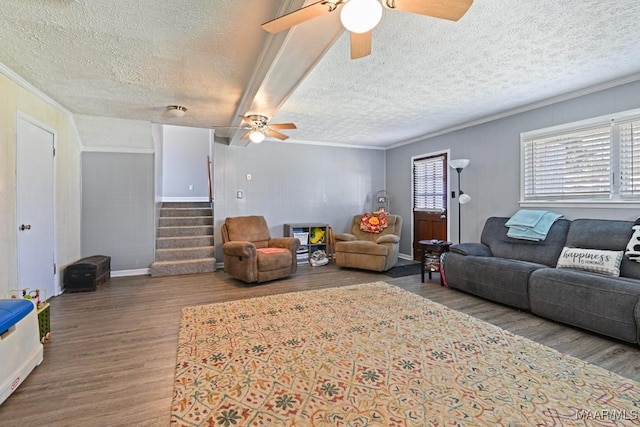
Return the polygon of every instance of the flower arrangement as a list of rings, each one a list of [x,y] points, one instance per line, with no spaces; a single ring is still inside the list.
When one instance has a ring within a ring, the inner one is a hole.
[[[379,233],[383,230],[388,227],[387,215],[388,215],[386,211],[376,211],[363,214],[360,224],[360,230],[362,231],[374,233]]]

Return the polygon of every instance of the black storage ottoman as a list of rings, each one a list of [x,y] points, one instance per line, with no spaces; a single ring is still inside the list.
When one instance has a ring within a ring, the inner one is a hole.
[[[96,255],[81,259],[67,266],[64,273],[63,283],[66,292],[72,292],[95,291],[98,285],[110,280],[110,265],[111,257],[102,255]]]

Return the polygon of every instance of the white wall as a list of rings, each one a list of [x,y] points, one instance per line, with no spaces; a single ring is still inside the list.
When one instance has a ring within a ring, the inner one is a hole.
[[[212,130],[207,129],[164,125],[163,130],[162,177],[162,201],[192,201],[196,200],[207,201],[209,196],[208,187],[207,165],[206,158],[211,152],[211,142],[213,138]]]
[[[79,142],[73,120],[69,112],[8,71],[0,66],[0,93],[2,99],[0,103],[0,297],[5,296],[8,289],[15,289],[17,282],[18,267],[17,240],[18,227],[16,209],[16,115],[19,110],[57,132],[57,150],[55,160],[55,233],[56,237],[55,253],[58,270],[56,286],[60,284],[63,268],[80,257],[80,189]]]

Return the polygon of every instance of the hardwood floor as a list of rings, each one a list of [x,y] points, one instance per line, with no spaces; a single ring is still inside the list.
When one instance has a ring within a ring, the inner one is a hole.
[[[181,307],[289,292],[355,284],[383,280],[526,337],[635,380],[640,380],[640,348],[591,334],[440,286],[437,273],[429,283],[421,283],[419,275],[397,278],[375,273],[339,268],[333,264],[321,267],[300,266],[296,275],[287,279],[259,285],[247,285],[233,279],[222,271],[207,274],[154,278],[143,276],[112,279],[94,292],[64,294],[51,300],[51,318],[52,340],[45,344],[44,361],[0,407],[0,426],[165,426],[169,424],[180,312]]]

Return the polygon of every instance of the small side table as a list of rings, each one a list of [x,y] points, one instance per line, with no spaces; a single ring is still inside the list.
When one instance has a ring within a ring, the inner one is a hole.
[[[424,283],[425,269],[428,273],[429,280],[432,278],[432,273],[436,271],[440,272],[440,255],[448,251],[453,242],[434,240],[420,240],[419,243],[422,255],[421,265],[422,263],[421,274],[421,279]],[[440,277],[440,282],[441,286],[445,285],[441,274]]]

